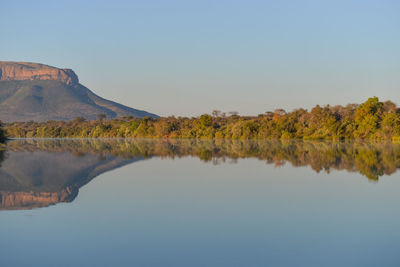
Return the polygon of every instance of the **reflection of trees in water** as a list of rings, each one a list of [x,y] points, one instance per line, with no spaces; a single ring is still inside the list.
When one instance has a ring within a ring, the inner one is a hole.
[[[168,139],[69,139],[58,139],[52,140],[40,139],[8,141],[7,149],[13,151],[32,151],[41,150],[55,152],[70,152],[77,156],[82,156],[89,153],[103,157],[110,154],[116,156],[125,158],[144,157],[151,157],[155,156],[171,158],[191,156],[195,156],[206,162],[217,164],[225,162],[234,163],[241,158],[257,158],[279,167],[289,161],[294,167],[309,166],[317,172],[324,171],[329,173],[332,169],[337,170],[345,170],[353,172],[358,172],[372,180],[377,180],[379,176],[393,174],[400,166],[400,145],[387,142],[383,143],[359,142],[290,141],[270,140],[266,141],[216,140]]]
[[[1,164],[4,160],[6,156],[6,152],[5,149],[1,148],[0,149],[0,166],[1,168]]]

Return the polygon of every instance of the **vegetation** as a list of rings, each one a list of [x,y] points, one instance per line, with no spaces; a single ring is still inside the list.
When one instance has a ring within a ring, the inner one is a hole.
[[[376,142],[364,141],[360,142],[316,141],[276,140],[228,140],[220,139],[210,140],[188,139],[77,139],[70,140],[64,139],[48,140],[42,139],[27,139],[23,140],[12,140],[7,143],[7,151],[44,151],[57,153],[62,152],[68,152],[78,156],[83,156],[87,154],[93,154],[105,159],[111,156],[129,159],[136,158],[149,158],[157,156],[164,158],[173,158],[191,156],[198,157],[203,161],[218,164],[225,162],[235,163],[240,158],[256,158],[264,161],[268,164],[279,166],[289,163],[296,167],[309,166],[316,172],[324,171],[329,172],[333,170],[346,170],[350,172],[357,172],[374,181],[378,180],[379,176],[394,174],[400,166],[400,144],[389,142]]]
[[[342,139],[363,139],[400,140],[400,110],[392,101],[380,102],[376,96],[359,105],[353,103],[346,106],[329,106],[322,107],[318,105],[310,111],[303,109],[298,109],[288,113],[281,109],[256,116],[240,116],[235,112],[231,112],[228,116],[218,111],[214,111],[212,115],[206,114],[196,118],[177,117],[159,118],[152,118],[148,117],[141,119],[130,117],[108,120],[101,113],[96,121],[87,121],[82,118],[77,118],[71,121],[23,122],[8,123],[4,126],[9,137],[71,138],[113,138],[117,137],[124,138],[140,137],[151,138],[238,139],[323,139],[337,140]]]

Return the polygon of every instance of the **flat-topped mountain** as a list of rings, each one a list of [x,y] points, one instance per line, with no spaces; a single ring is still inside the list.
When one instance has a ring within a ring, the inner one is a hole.
[[[70,120],[78,117],[82,117],[90,120],[97,119],[99,114],[105,114],[108,118],[112,118],[125,116],[142,117],[148,116],[155,117],[159,116],[140,110],[134,109],[100,97],[84,86],[79,83],[78,76],[70,69],[62,69],[42,64],[22,62],[14,62],[0,61],[0,120],[5,122],[20,121],[25,121]]]

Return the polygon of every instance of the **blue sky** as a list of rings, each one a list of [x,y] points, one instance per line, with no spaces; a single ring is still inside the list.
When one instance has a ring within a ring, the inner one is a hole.
[[[38,62],[59,67],[73,68],[83,84],[101,96],[135,108],[144,109],[164,116],[171,115],[195,116],[216,109],[254,115],[278,108],[292,109],[302,107],[309,108],[317,104],[344,104],[364,101],[368,97],[376,95],[383,100],[390,99],[400,105],[400,1],[378,0],[294,1],[224,1],[151,1],[0,1],[0,60],[25,61]]]

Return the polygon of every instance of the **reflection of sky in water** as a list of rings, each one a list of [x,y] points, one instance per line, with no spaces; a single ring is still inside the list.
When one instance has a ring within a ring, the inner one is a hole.
[[[397,174],[381,177],[378,183],[372,183],[356,172],[336,171],[330,174],[313,172],[309,167],[295,168],[289,165],[278,168],[257,159],[240,159],[237,164],[206,165],[197,158],[188,157],[174,160],[158,158],[134,163],[104,174],[80,189],[79,195],[72,203],[60,204],[46,208],[24,211],[0,211],[0,250],[2,266],[26,266],[30,265],[55,266],[110,266],[114,265],[137,266],[263,266],[270,265],[323,266],[398,265],[400,258],[397,251],[400,217],[398,209],[400,181]]]

